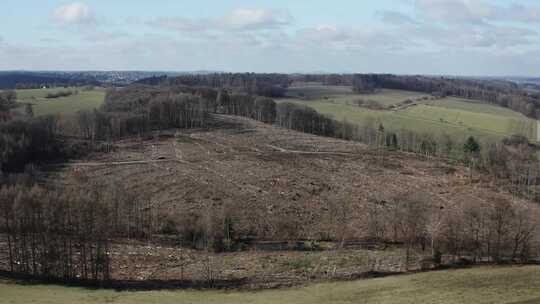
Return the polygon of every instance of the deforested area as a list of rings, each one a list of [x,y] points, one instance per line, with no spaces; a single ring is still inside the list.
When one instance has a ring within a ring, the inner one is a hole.
[[[316,281],[360,278],[463,265],[525,263],[536,262],[540,250],[535,170],[528,165],[535,159],[533,147],[522,137],[512,137],[499,142],[480,143],[473,136],[460,143],[408,131],[400,132],[385,131],[383,124],[359,126],[336,120],[305,107],[223,89],[164,85],[158,86],[133,86],[109,91],[100,110],[78,112],[67,133],[60,126],[57,131],[80,138],[72,150],[86,149],[86,153],[69,154],[68,161],[43,163],[40,169],[27,165],[23,173],[6,175],[6,184],[2,189],[2,244],[0,252],[1,268],[8,273],[83,284],[102,284],[121,288],[192,287],[263,288],[295,285]],[[58,135],[57,145],[64,147],[71,141]]]
[[[540,303],[540,3],[530,0],[299,1],[269,0],[131,1],[75,0],[13,1],[1,1],[0,44],[0,304],[126,303],[375,304],[527,304]]]

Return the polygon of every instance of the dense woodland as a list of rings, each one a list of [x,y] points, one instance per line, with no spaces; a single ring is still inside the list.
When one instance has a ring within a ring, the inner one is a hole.
[[[218,88],[227,89],[233,92],[240,92],[252,95],[256,95],[270,97],[283,97],[292,80],[290,79],[289,75],[283,74],[265,74],[243,73],[230,73],[226,74],[189,75],[187,75],[172,78],[164,77],[152,77],[138,81],[137,83],[151,85],[162,85],[175,87],[180,86],[201,87]]]
[[[39,73],[11,72],[0,73],[0,89],[36,89],[44,87],[66,87],[90,85],[100,85],[100,82],[87,78],[70,78],[55,74]]]
[[[76,279],[108,280],[110,276],[110,246],[114,239],[122,238],[147,240],[156,234],[178,235],[186,245],[222,251],[238,247],[247,233],[235,230],[232,219],[249,221],[261,216],[256,209],[241,213],[232,205],[224,212],[207,212],[174,219],[158,214],[149,198],[133,196],[120,185],[107,186],[86,183],[83,175],[75,181],[78,187],[63,189],[36,185],[33,164],[75,155],[75,150],[64,135],[73,134],[90,149],[101,142],[106,142],[127,136],[141,136],[150,131],[174,128],[207,128],[214,114],[238,115],[302,132],[363,142],[372,146],[382,166],[389,151],[413,152],[420,158],[462,164],[469,167],[471,174],[489,174],[496,184],[518,197],[538,202],[537,183],[538,179],[536,149],[523,138],[515,136],[501,142],[481,143],[471,136],[466,142],[456,142],[448,136],[435,137],[404,130],[390,133],[383,125],[367,122],[360,126],[334,120],[308,107],[276,102],[267,96],[275,96],[274,88],[286,89],[290,78],[282,75],[223,74],[160,79],[158,86],[140,84],[110,90],[101,109],[77,113],[77,130],[64,130],[56,117],[10,117],[9,110],[14,106],[15,96],[10,92],[0,94],[0,104],[4,119],[0,124],[1,168],[5,176],[0,194],[0,231],[5,234],[9,248],[9,269],[14,272],[69,280]],[[415,248],[430,249],[436,263],[444,253],[460,256],[472,256],[474,260],[488,259],[495,262],[510,261],[525,262],[539,254],[538,215],[526,205],[519,205],[497,198],[482,204],[470,204],[460,209],[443,212],[444,206],[432,198],[406,193],[391,198],[373,199],[364,211],[367,220],[366,237],[377,241],[402,243],[408,251]],[[472,86],[473,82],[455,80],[456,87],[449,86],[452,82],[413,77],[375,76],[354,77],[355,90],[364,92],[383,87],[441,93],[498,102],[502,96],[524,97],[506,106],[535,103],[534,97],[517,94],[513,86]],[[277,222],[254,232],[258,238],[299,239],[312,238],[339,241],[344,239],[343,227],[348,206],[326,219],[333,228],[324,235],[299,235],[297,227],[302,226],[302,218],[290,219],[289,223]],[[10,178],[11,174],[25,172],[23,179]],[[329,81],[341,85],[340,77],[328,77]]]

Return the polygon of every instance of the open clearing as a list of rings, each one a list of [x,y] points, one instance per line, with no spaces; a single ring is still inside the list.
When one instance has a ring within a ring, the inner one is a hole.
[[[318,86],[313,84],[292,86],[288,93],[289,97],[277,100],[280,102],[291,102],[309,106],[322,113],[327,114],[339,120],[345,120],[362,125],[368,123],[382,123],[387,129],[396,131],[402,129],[406,129],[422,133],[430,133],[437,135],[445,133],[457,139],[462,139],[472,134],[479,137],[499,139],[506,136],[517,134],[523,135],[532,140],[537,140],[537,122],[519,113],[500,107],[487,104],[473,102],[459,98],[450,97],[436,100],[419,100],[427,95],[421,93],[393,90],[382,90],[375,94],[362,95],[353,93],[350,87],[340,86],[336,87]],[[355,105],[357,99],[372,100],[386,107],[400,103],[408,99],[417,100],[414,105],[397,110],[373,110]]]
[[[113,187],[124,187],[127,192],[151,201],[159,213],[174,219],[181,219],[186,215],[209,212],[223,213],[234,209],[234,232],[240,238],[252,235],[255,230],[258,240],[281,241],[292,238],[280,226],[284,219],[296,223],[293,238],[297,240],[337,240],[341,234],[349,241],[362,240],[368,237],[368,222],[363,215],[372,202],[391,201],[393,197],[417,190],[433,198],[434,207],[444,206],[446,211],[458,208],[464,203],[477,204],[497,198],[511,200],[510,195],[479,175],[472,185],[466,168],[449,165],[435,160],[425,161],[412,154],[388,151],[384,156],[384,163],[374,148],[359,143],[321,137],[280,128],[241,117],[216,115],[214,128],[188,130],[169,130],[142,138],[129,138],[115,142],[113,152],[96,154],[57,167],[49,172],[43,182],[62,187],[77,185],[77,180],[100,183]],[[240,281],[252,286],[274,284],[276,276],[292,285],[335,278],[357,277],[371,270],[386,273],[402,272],[404,253],[390,248],[378,248],[371,250],[350,252],[333,250],[318,252],[277,252],[254,254],[250,251],[245,251],[212,255],[219,280]],[[120,280],[205,280],[200,270],[206,255],[165,245],[160,248],[146,243],[114,246],[113,252],[112,278]],[[183,256],[189,255],[188,263],[183,269],[179,264]],[[419,253],[418,260],[430,254],[427,250]],[[0,246],[0,254],[5,253],[7,246]],[[417,265],[411,265],[411,269],[418,269]]]
[[[160,136],[143,139],[131,138],[116,142],[115,152],[93,155],[86,159],[66,164],[62,170],[51,172],[49,183],[64,183],[68,185],[73,182],[70,177],[74,171],[84,175],[87,179],[125,186],[130,191],[143,195],[142,190],[159,204],[164,212],[177,212],[182,215],[185,211],[202,210],[207,206],[219,208],[233,204],[235,209],[244,211],[261,210],[261,218],[241,217],[236,227],[240,231],[258,230],[253,225],[292,216],[304,219],[298,232],[300,237],[306,239],[317,237],[317,233],[328,230],[328,215],[334,211],[336,202],[351,202],[353,211],[360,210],[369,200],[386,198],[415,189],[426,191],[442,203],[449,205],[458,204],[465,200],[484,200],[494,195],[506,195],[488,185],[470,185],[466,169],[460,167],[452,168],[440,162],[427,162],[412,155],[390,151],[385,157],[384,164],[380,162],[375,149],[360,143],[316,136],[287,130],[244,118],[221,115],[216,115],[216,123],[219,127],[201,130],[173,131],[162,132]],[[352,217],[350,236],[359,238],[363,237],[362,217]],[[268,237],[273,237],[270,229]]]
[[[60,114],[69,116],[81,110],[92,110],[98,107],[104,102],[105,92],[103,89],[97,89],[85,90],[81,88],[52,88],[48,89],[32,89],[16,90],[17,96],[17,101],[20,103],[29,103],[33,104],[34,115],[37,116],[52,114]],[[77,91],[77,93],[69,96],[51,99],[44,98],[49,94],[68,90]],[[24,108],[20,108],[20,110],[24,110]]]
[[[299,288],[250,292],[190,291],[119,292],[108,290],[94,290],[46,285],[22,285],[5,282],[0,282],[0,302],[8,304],[23,304],[32,303],[49,304],[79,303],[83,304],[106,303],[157,303],[161,304],[172,303],[259,303],[324,304],[328,303],[411,304],[421,303],[442,304],[460,304],[464,303],[487,304],[532,304],[540,302],[540,268],[535,266],[509,268],[480,268],[444,271],[357,281],[318,284]]]
[[[354,102],[360,99],[368,101],[374,101],[386,107],[400,103],[408,99],[418,99],[429,96],[428,94],[408,91],[384,89],[374,94],[358,94],[353,92],[351,87],[347,86],[324,86],[317,83],[302,83],[300,84],[295,84],[288,89],[287,94],[288,98],[308,100],[327,100],[333,102],[345,104],[354,104]]]

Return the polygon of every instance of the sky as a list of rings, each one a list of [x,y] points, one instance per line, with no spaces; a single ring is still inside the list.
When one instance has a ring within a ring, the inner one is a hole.
[[[540,76],[540,0],[376,0],[196,0],[82,0],[77,2],[56,0],[0,0],[0,70],[109,70],[200,71],[309,73],[370,73],[435,74],[473,76]]]

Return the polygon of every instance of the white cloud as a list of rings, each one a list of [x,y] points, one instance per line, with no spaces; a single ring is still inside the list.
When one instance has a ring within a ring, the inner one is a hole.
[[[385,10],[381,11],[377,11],[376,16],[380,18],[382,22],[386,24],[399,25],[416,24],[417,22],[412,18],[402,13],[395,11],[388,10]]]
[[[415,0],[414,7],[420,15],[433,21],[478,23],[504,21],[514,21],[526,23],[536,23],[540,22],[540,6],[536,6],[519,4],[512,4],[508,6],[497,5],[484,0]]]
[[[416,10],[429,19],[437,21],[441,21],[481,23],[486,19],[496,17],[499,10],[499,8],[485,2],[478,0],[415,0],[415,6]]]
[[[251,31],[276,29],[290,24],[293,18],[287,11],[283,10],[251,9],[237,9],[222,17],[210,19],[191,19],[180,17],[163,17],[154,19],[146,22],[147,25],[175,31],[188,32],[222,31]]]
[[[196,21],[182,18],[170,17],[162,17],[146,22],[147,25],[155,27],[158,27],[170,30],[185,32],[197,32],[206,30],[210,25],[200,20]]]
[[[287,25],[292,22],[292,16],[287,11],[281,10],[250,9],[237,9],[228,15],[222,18],[217,24],[221,25],[226,28],[245,30],[252,29],[262,29],[275,28]]]
[[[53,20],[59,23],[64,24],[74,24],[78,25],[87,24],[93,24],[96,20],[95,13],[91,7],[83,3],[76,2],[58,7],[52,12],[52,16]]]
[[[540,21],[540,6],[511,4],[486,0],[401,0],[405,4],[389,11],[381,10],[372,15],[373,20],[360,20],[345,25],[339,20],[332,24],[308,24],[298,27],[287,10],[254,8],[238,9],[209,18],[193,18],[178,16],[153,18],[133,17],[115,23],[102,18],[88,4],[74,3],[57,8],[50,17],[60,25],[71,25],[61,29],[65,35],[56,35],[58,40],[44,39],[37,45],[20,45],[0,40],[0,58],[7,58],[0,63],[0,68],[55,69],[143,69],[259,71],[277,71],[290,72],[324,70],[328,71],[467,74],[499,74],[504,73],[535,74],[540,67],[540,41],[538,31],[532,23]],[[70,41],[70,37],[77,37],[82,44]]]
[[[86,34],[84,37],[84,39],[90,42],[109,42],[115,40],[119,40],[128,38],[131,36],[129,33],[121,31],[110,32],[102,31],[96,31]]]
[[[360,28],[346,27],[340,27],[333,25],[321,25],[311,28],[307,28],[297,31],[293,41],[295,41],[297,48],[319,47],[323,46],[336,49],[347,50],[358,50],[365,49],[394,51],[417,46],[417,43],[411,39],[410,35],[404,35],[387,28],[372,28],[364,27]]]
[[[504,13],[508,19],[512,19],[513,20],[522,22],[539,23],[540,21],[540,6],[526,6],[518,4],[512,4]]]
[[[333,25],[320,25],[315,27],[303,29],[297,32],[297,36],[302,40],[310,41],[318,43],[326,41],[329,42],[340,42],[349,40],[351,37],[351,32],[347,30],[339,28]]]

